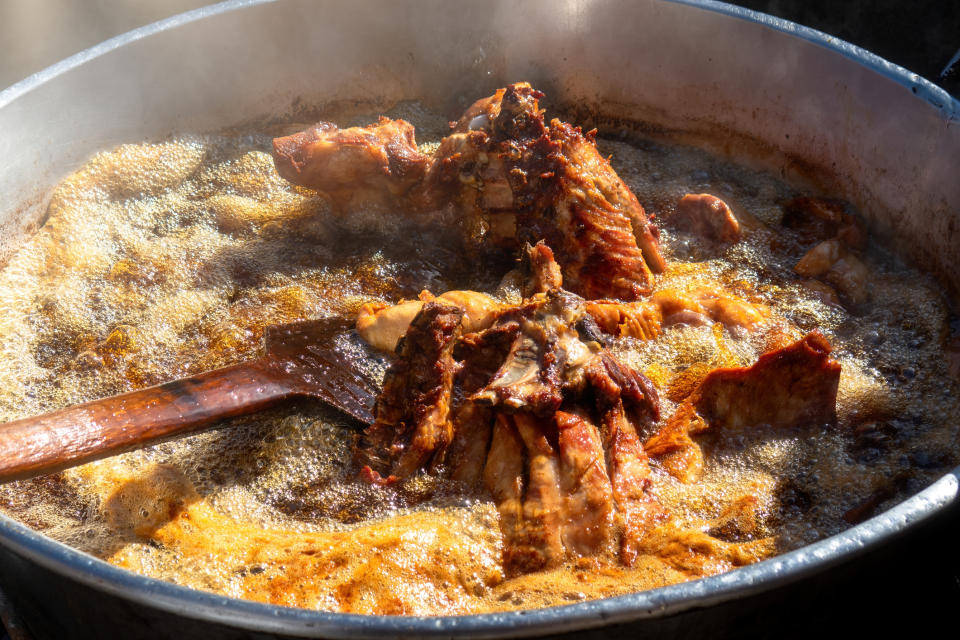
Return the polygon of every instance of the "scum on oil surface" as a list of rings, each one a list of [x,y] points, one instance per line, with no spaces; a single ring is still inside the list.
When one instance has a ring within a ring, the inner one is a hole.
[[[782,201],[797,194],[784,183],[692,149],[653,142],[600,140],[601,148],[647,209],[663,215],[686,193],[711,192],[756,221],[741,243],[711,254],[688,235],[664,228],[663,243],[670,266],[657,287],[713,283],[771,307],[776,318],[796,337],[816,327],[829,338],[842,365],[838,427],[773,434],[762,429],[714,448],[702,481],[686,486],[654,467],[656,495],[677,517],[675,530],[630,570],[599,559],[583,559],[561,569],[509,579],[502,575],[497,511],[486,496],[464,496],[431,476],[420,476],[393,492],[357,482],[347,467],[354,427],[321,407],[304,402],[234,421],[225,428],[0,488],[0,509],[49,536],[136,572],[232,596],[324,610],[378,613],[445,614],[544,606],[638,590],[716,573],[809,543],[846,528],[845,512],[871,500],[885,507],[922,488],[957,460],[957,390],[939,354],[949,331],[947,309],[934,283],[874,247],[870,254],[872,300],[853,313],[823,302],[791,273],[804,248],[780,223]],[[322,197],[286,184],[273,170],[268,135],[201,137],[128,145],[99,154],[56,188],[45,225],[0,272],[0,420],[6,421],[225,365],[256,355],[265,326],[299,319],[353,314],[364,301],[412,298],[422,289],[475,288],[509,298],[518,294],[499,284],[502,264],[481,271],[461,263],[454,239],[398,215],[355,213],[348,218],[332,215]],[[754,338],[704,328],[671,328],[655,341],[620,340],[614,347],[622,358],[665,387],[691,365],[749,365],[764,348]],[[413,121],[426,150],[443,135],[445,120],[408,103],[388,114]],[[717,527],[718,517],[748,499],[760,521],[753,534],[732,538]]]

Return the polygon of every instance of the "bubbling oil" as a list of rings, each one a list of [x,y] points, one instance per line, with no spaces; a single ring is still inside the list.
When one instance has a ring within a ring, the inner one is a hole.
[[[848,528],[851,510],[880,510],[917,491],[957,461],[957,390],[939,354],[949,331],[949,312],[935,284],[874,246],[869,254],[872,299],[853,312],[826,301],[791,272],[807,247],[780,225],[782,201],[798,194],[780,181],[690,148],[646,141],[601,140],[600,147],[643,204],[664,219],[662,242],[670,266],[656,287],[717,286],[772,309],[771,323],[781,335],[796,339],[815,327],[828,337],[842,366],[837,427],[773,431],[761,428],[710,442],[704,477],[695,484],[681,484],[654,464],[654,492],[675,518],[649,536],[636,566],[627,569],[608,558],[581,558],[558,569],[511,578],[503,573],[497,510],[487,495],[466,495],[433,475],[419,475],[394,491],[356,480],[348,464],[355,428],[334,412],[304,401],[231,421],[224,428],[103,460],[57,474],[0,486],[0,509],[53,538],[138,573],[225,595],[322,610],[429,615],[540,607],[630,592],[722,572],[811,542]],[[399,212],[333,213],[321,195],[286,184],[273,169],[267,134],[239,137],[209,136],[127,145],[97,155],[54,190],[46,223],[0,271],[0,421],[13,420],[255,357],[266,326],[303,319],[354,315],[363,302],[416,297],[420,290],[476,289],[516,298],[499,264],[480,271],[463,262],[454,238],[438,224],[427,228]],[[748,365],[770,347],[761,334],[737,333],[717,327],[673,327],[651,342],[622,338],[610,348],[659,385],[667,417],[690,385],[712,367]],[[668,225],[675,202],[687,193],[709,192],[727,201],[744,224],[744,240],[724,249],[707,246]],[[408,103],[389,115],[413,121],[426,150],[432,150],[445,130],[445,119]],[[373,121],[362,115],[343,125]]]

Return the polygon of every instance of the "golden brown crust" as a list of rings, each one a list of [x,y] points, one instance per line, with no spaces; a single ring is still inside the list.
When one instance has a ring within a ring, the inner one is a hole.
[[[740,240],[740,224],[726,203],[722,200],[710,194],[687,194],[679,201],[672,220],[678,228],[692,232],[706,240],[724,243],[734,243]]]
[[[729,431],[765,425],[775,429],[830,426],[836,424],[836,401],[841,365],[828,357],[832,348],[819,332],[814,331],[789,346],[764,354],[750,368],[722,368],[711,371],[662,429],[643,445],[648,454],[659,459],[672,474],[684,481],[693,481],[699,476],[703,461],[703,453],[691,437],[712,428]]]
[[[665,263],[659,249],[658,232],[636,198],[597,149],[593,136],[555,118],[547,127],[537,101],[543,95],[525,83],[515,83],[472,105],[454,126],[453,133],[442,140],[434,157],[425,156],[416,150],[412,127],[404,121],[381,119],[377,125],[340,130],[330,123],[274,141],[274,160],[280,175],[294,183],[324,191],[339,208],[372,205],[399,205],[408,210],[430,212],[452,203],[459,212],[465,236],[489,248],[519,251],[526,245],[544,241],[553,250],[569,290],[589,298],[640,299],[652,290],[655,273],[663,272]]]
[[[283,178],[295,184],[320,190],[326,194],[339,209],[391,204],[421,181],[431,160],[417,149],[413,126],[406,121],[381,118],[377,125],[340,129],[332,123],[322,122],[305,131],[273,140],[274,166]]]
[[[645,531],[664,515],[650,492],[649,470],[635,425],[649,426],[659,418],[658,394],[651,382],[593,342],[584,343],[577,327],[586,315],[582,299],[554,288],[513,307],[503,308],[490,328],[461,336],[463,312],[459,307],[442,305],[439,299],[425,304],[400,343],[398,359],[390,368],[376,411],[377,421],[365,433],[355,453],[363,478],[378,484],[390,484],[444,458],[452,478],[476,489],[480,483],[492,494],[499,510],[504,544],[503,560],[506,573],[514,575],[558,566],[567,560],[584,555],[610,554],[617,543],[623,563],[632,564]],[[548,250],[542,248],[539,272],[551,272]]]
[[[408,476],[423,467],[440,461],[452,438],[452,426],[449,418],[454,376],[456,368],[452,355],[455,342],[460,333],[463,313],[458,307],[433,302],[427,303],[414,319],[399,346],[400,358],[389,368],[375,408],[376,421],[365,432],[355,451],[355,460],[367,478],[376,481],[384,478]]]

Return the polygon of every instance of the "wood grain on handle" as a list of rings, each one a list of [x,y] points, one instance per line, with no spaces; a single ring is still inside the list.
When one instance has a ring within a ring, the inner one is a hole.
[[[291,390],[288,380],[266,361],[252,361],[145,389],[69,407],[46,415],[14,421],[0,426],[0,481],[14,480],[52,472],[195,431],[220,419],[249,413],[269,407],[296,394]]]

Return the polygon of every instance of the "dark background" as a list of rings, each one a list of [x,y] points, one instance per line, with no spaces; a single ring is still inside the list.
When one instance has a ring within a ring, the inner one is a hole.
[[[944,76],[940,74],[960,48],[960,0],[740,0],[734,4],[784,18],[819,30],[857,45],[922,76],[947,90],[956,98],[960,96],[960,60]]]
[[[772,625],[762,615],[751,625],[740,619],[725,629],[714,626],[710,634],[731,637],[730,627],[743,629],[737,636],[753,638],[750,628],[777,628],[779,638],[833,637],[839,632],[885,636],[884,631],[896,632],[925,631],[938,626],[950,636],[957,633],[956,612],[960,605],[960,516],[953,514],[927,529],[927,533],[889,551],[862,566],[851,567],[847,576],[830,585],[820,584],[821,594],[816,602],[808,602],[804,614],[792,617],[789,625]],[[940,75],[960,49],[960,0],[742,0],[736,4],[807,25],[867,49],[943,87],[955,97],[960,97],[960,60],[944,75]],[[124,31],[206,4],[203,0],[0,0],[0,88],[6,87],[59,60]],[[769,615],[783,614],[771,606]],[[0,628],[0,640],[8,639]]]

